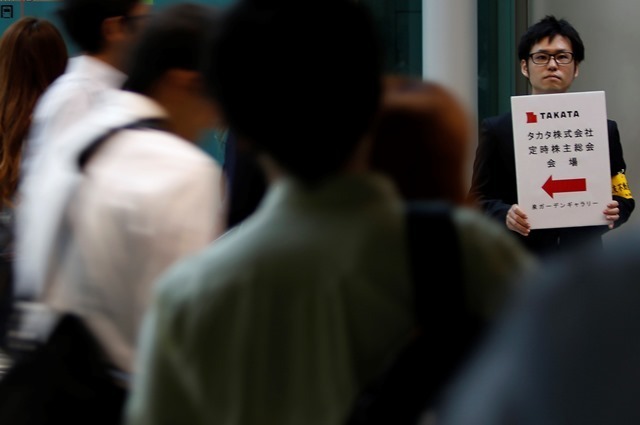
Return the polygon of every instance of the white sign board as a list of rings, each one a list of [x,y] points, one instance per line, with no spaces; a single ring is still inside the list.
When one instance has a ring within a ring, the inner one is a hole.
[[[605,93],[601,91],[573,93],[517,96],[511,98],[518,197],[518,204],[527,213],[532,229],[600,225],[607,225],[603,211],[612,198]]]

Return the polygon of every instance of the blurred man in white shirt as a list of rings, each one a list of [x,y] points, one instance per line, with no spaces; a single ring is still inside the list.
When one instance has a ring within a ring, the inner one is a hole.
[[[66,33],[82,52],[79,56],[71,58],[64,74],[51,85],[39,100],[34,111],[30,132],[23,157],[22,178],[30,171],[39,169],[34,163],[39,155],[53,143],[67,129],[82,118],[99,100],[102,93],[108,88],[120,88],[126,77],[124,70],[128,51],[149,11],[149,6],[141,0],[63,0],[58,13]]]
[[[131,373],[139,323],[146,308],[154,280],[173,262],[202,248],[216,238],[224,228],[221,204],[221,167],[194,142],[218,121],[217,106],[204,93],[201,76],[197,69],[199,51],[205,29],[215,22],[211,8],[190,4],[181,4],[151,19],[135,50],[124,90],[109,90],[101,103],[56,141],[60,145],[26,183],[18,214],[17,249],[17,298],[37,298],[60,311],[74,312],[84,318],[118,369]]]

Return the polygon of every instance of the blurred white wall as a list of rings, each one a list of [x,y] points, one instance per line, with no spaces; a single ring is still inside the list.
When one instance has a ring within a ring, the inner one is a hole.
[[[477,127],[477,17],[477,6],[475,1],[465,0],[422,0],[423,20],[423,78],[435,81],[449,88],[461,101],[468,111],[472,129]],[[473,158],[475,154],[476,138],[470,145],[467,153],[468,175],[465,181],[470,183],[472,172]],[[471,137],[478,137],[473,131]]]
[[[468,0],[423,0],[423,73],[425,78],[437,81],[447,86],[463,100],[467,107],[475,111],[477,104],[477,8],[476,3]]]
[[[578,30],[585,46],[585,60],[581,63],[580,73],[573,85],[571,91],[586,91],[601,90],[605,91],[608,117],[618,122],[627,169],[626,175],[636,202],[640,204],[640,50],[638,43],[640,37],[640,1],[633,0],[529,0],[529,12],[530,24],[549,14],[568,20]],[[628,223],[620,228],[610,232],[605,237],[605,243],[610,243],[634,223],[640,224],[640,205],[637,206]]]

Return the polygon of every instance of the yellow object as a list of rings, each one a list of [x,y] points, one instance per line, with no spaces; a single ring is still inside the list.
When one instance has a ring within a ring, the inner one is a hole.
[[[620,172],[612,177],[611,181],[612,187],[612,195],[616,195],[624,198],[629,199],[633,198],[631,191],[628,185],[625,173]]]

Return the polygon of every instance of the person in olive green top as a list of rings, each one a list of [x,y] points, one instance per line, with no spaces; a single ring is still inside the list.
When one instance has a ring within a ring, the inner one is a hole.
[[[229,11],[210,47],[205,73],[212,94],[219,102],[231,129],[257,151],[271,183],[257,211],[201,252],[175,264],[157,283],[154,300],[143,326],[134,382],[127,409],[127,425],[200,424],[343,425],[359,392],[380,372],[409,339],[414,326],[413,301],[407,247],[404,204],[391,179],[367,170],[367,132],[376,114],[381,94],[381,74],[375,28],[364,4],[347,0],[327,0],[320,9],[306,2],[269,2],[268,7],[257,0],[239,1]],[[453,216],[461,241],[461,262],[465,275],[478,284],[467,294],[473,309],[493,315],[512,276],[537,264],[508,232],[475,210],[459,208]]]

